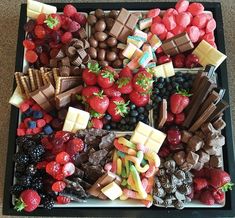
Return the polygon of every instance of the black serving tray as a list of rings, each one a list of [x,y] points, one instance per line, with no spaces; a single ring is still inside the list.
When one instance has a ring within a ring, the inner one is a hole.
[[[13,182],[14,174],[14,167],[13,156],[16,150],[15,142],[16,136],[16,131],[18,123],[19,112],[16,107],[12,106],[11,110],[8,147],[6,168],[5,177],[4,197],[3,202],[3,214],[6,215],[29,216],[55,216],[98,217],[159,217],[196,217],[235,217],[235,193],[234,191],[226,193],[226,203],[224,207],[220,208],[186,208],[182,211],[171,208],[162,208],[153,206],[149,209],[143,208],[108,208],[104,207],[100,208],[86,208],[84,203],[84,208],[69,207],[71,208],[54,208],[50,210],[39,208],[33,212],[29,213],[15,211],[12,202],[12,197],[10,193],[10,189]],[[78,10],[84,12],[89,12],[99,8],[106,10],[125,8],[131,10],[147,10],[153,8],[168,9],[166,8],[174,7],[175,3],[171,2],[139,2],[107,3],[102,2],[98,3],[73,3]],[[222,134],[226,137],[226,145],[223,147],[224,165],[225,170],[230,173],[232,180],[235,181],[235,167],[232,125],[231,112],[228,108],[224,114],[224,119],[226,122],[226,127]],[[215,31],[216,44],[221,52],[225,53],[224,34],[221,8],[221,4],[218,2],[202,2],[206,10],[212,12],[217,23],[217,27]],[[22,26],[26,23],[26,4],[22,4],[21,9],[19,25],[17,49],[15,71],[22,71],[23,65],[24,52],[22,42],[24,39],[25,34]],[[224,61],[217,70],[218,78],[218,85],[226,89],[224,100],[229,101],[228,77],[227,72],[226,61]],[[57,7],[58,11],[62,11],[66,3],[49,3]],[[14,83],[14,89],[16,86],[15,81]]]

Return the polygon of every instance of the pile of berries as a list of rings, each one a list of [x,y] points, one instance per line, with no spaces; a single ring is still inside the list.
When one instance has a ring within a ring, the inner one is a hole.
[[[25,24],[24,29],[27,33],[26,38],[23,42],[23,44],[26,50],[25,59],[30,63],[31,67],[40,68],[41,66],[45,67],[49,66],[49,61],[51,58],[55,58],[63,44],[69,43],[72,38],[78,38],[79,34],[78,33],[79,29],[86,24],[86,19],[85,15],[77,11],[75,7],[69,4],[64,7],[63,14],[51,14],[47,16],[46,14],[40,14],[36,20],[30,20]]]

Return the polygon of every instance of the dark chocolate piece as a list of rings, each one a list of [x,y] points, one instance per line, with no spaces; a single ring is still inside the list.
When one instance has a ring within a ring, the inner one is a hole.
[[[189,139],[193,136],[192,133],[189,132],[185,130],[181,131],[181,141],[184,143],[188,143]]]
[[[224,111],[225,110],[229,107],[229,104],[225,101],[223,99],[216,105],[217,107],[216,109],[207,120],[209,122],[216,120]]]
[[[221,155],[221,147],[218,147],[205,145],[203,148],[206,153],[210,155],[214,155],[218,156]]]
[[[199,136],[195,135],[193,136],[189,139],[189,140],[187,144],[187,147],[192,151],[197,151],[203,147],[204,146],[204,142]]]
[[[220,131],[221,130],[225,128],[226,124],[224,120],[223,121],[222,117],[219,117],[216,121],[212,122],[214,123],[212,124],[215,129]]]
[[[56,85],[56,94],[59,94],[69,90],[77,86],[82,85],[83,81],[81,76],[72,76],[68,77],[58,77]]]

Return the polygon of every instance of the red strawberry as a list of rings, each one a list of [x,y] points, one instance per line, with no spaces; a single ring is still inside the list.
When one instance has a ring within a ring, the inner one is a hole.
[[[195,191],[200,191],[208,186],[207,180],[203,178],[194,178],[193,183],[194,181],[194,187]]]
[[[175,115],[170,112],[167,112],[167,118],[166,122],[169,124],[173,123],[174,119],[175,119]]]
[[[175,124],[180,125],[184,122],[185,118],[185,114],[182,112],[183,113],[175,114],[175,121],[174,119]]]
[[[100,93],[94,93],[93,96],[90,97],[89,103],[91,108],[95,111],[101,114],[104,114],[106,111],[109,105],[109,98],[105,95],[103,95],[103,92],[98,92]]]
[[[212,194],[209,190],[204,190],[206,191],[201,192],[199,200],[204,204],[209,205],[214,205],[215,203],[215,202],[214,198]]]
[[[199,170],[192,170],[192,172],[195,178],[200,178],[198,177],[205,178],[207,179],[209,174],[209,169],[207,168],[202,168],[202,169],[198,171]]]
[[[129,67],[126,66],[126,67],[121,70],[119,74],[119,77],[127,77],[132,78],[133,76],[133,74]]]
[[[214,198],[216,203],[220,204],[224,203],[225,198],[225,194],[220,188],[219,190],[213,189],[212,192],[212,194]]]
[[[64,15],[59,16],[61,17],[61,27],[65,30],[67,30],[69,25],[72,21],[73,20],[68,17]]]
[[[118,91],[122,94],[127,94],[131,93],[133,89],[132,86],[132,82],[131,78],[126,77],[123,77],[119,78],[116,82],[116,86]]]
[[[159,65],[170,62],[171,60],[171,58],[169,56],[165,55],[161,56],[160,56],[157,61]]]
[[[57,196],[57,203],[60,204],[66,204],[70,203],[71,199],[69,197],[63,196]]]
[[[109,97],[120,97],[121,96],[121,92],[117,90],[115,86],[113,85],[114,86],[104,89],[102,90],[104,90],[104,94],[108,96]]]
[[[77,12],[77,10],[73,5],[69,4],[67,4],[64,8],[63,12],[64,14],[65,15],[69,17],[70,17],[74,16]]]
[[[33,211],[39,206],[41,199],[37,192],[31,189],[26,189],[28,190],[24,190],[20,195],[20,198],[16,200],[15,206],[14,209],[16,209],[18,211],[22,211],[23,209],[28,212],[32,212]]]
[[[59,30],[61,26],[62,20],[61,22],[61,18],[59,14],[50,14],[45,21],[45,22],[49,28],[55,30]]]
[[[173,64],[175,68],[183,68],[185,65],[185,55],[183,54],[180,54],[176,55],[173,59]]]
[[[113,97],[110,101],[109,105],[107,110],[108,112],[111,116],[113,121],[117,122],[121,120],[125,115],[126,114],[128,113],[129,108],[127,106],[129,102],[125,103],[124,99],[121,97]]]
[[[68,27],[67,31],[71,32],[75,32],[79,30],[81,27],[79,23],[75,21],[72,21],[68,26]]]
[[[210,185],[216,189],[220,189],[225,192],[229,190],[232,190],[233,183],[231,183],[231,178],[229,174],[221,169],[215,169],[211,168],[209,171],[209,182],[208,180],[209,185]]]
[[[85,15],[78,12],[74,14],[73,19],[81,25],[84,26],[85,25],[87,21]]]
[[[82,77],[84,82],[88,85],[95,85],[97,82],[97,74],[98,74],[100,70],[99,65],[98,63],[88,63],[87,65],[87,69],[86,67],[84,71],[83,69]]]
[[[141,107],[146,105],[147,103],[148,105],[149,99],[150,98],[148,94],[146,94],[140,93],[134,90],[129,94],[130,101],[136,105],[137,107]]]
[[[92,118],[91,121],[90,121],[88,126],[91,128],[102,129],[103,127],[103,123],[100,119],[96,118]]]
[[[174,114],[178,114],[180,113],[188,106],[189,102],[189,96],[192,96],[185,90],[176,90],[178,91],[174,94],[170,96],[170,108],[172,113]]]
[[[89,98],[95,93],[97,93],[101,90],[96,86],[86,86],[88,87],[84,87],[82,90],[82,94],[83,100],[88,102],[89,104]]]
[[[152,76],[148,73],[144,71],[143,71],[136,73],[133,79],[133,88],[138,92],[142,93],[146,93],[151,89],[153,81],[152,78]]]
[[[102,71],[98,74],[97,81],[100,87],[104,88],[108,88],[112,86],[113,86],[117,72],[116,74],[115,70],[110,67],[110,68],[105,67]]]

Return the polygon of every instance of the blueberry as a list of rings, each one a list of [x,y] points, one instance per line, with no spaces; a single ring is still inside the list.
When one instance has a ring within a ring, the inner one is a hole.
[[[130,117],[126,116],[128,117],[125,117],[125,120],[127,124],[130,120]]]
[[[130,113],[131,116],[134,117],[138,116],[138,111],[136,110],[132,110]]]
[[[173,88],[171,84],[168,84],[167,86],[167,90],[169,91],[173,90],[171,89]]]
[[[131,110],[135,109],[136,107],[136,105],[132,103],[130,103],[129,106]]]
[[[171,83],[172,82],[175,82],[176,77],[174,76],[170,78]]]
[[[110,130],[111,128],[112,127],[108,124],[107,124],[103,127],[107,130]]]
[[[107,120],[110,121],[112,119],[111,115],[107,114],[103,117]]]
[[[164,82],[164,78],[163,77],[159,77],[157,81],[159,83],[163,83]]]
[[[191,86],[190,85],[188,82],[184,82],[183,84],[183,88],[186,89],[187,89]]]
[[[131,117],[130,119],[130,123],[135,124],[137,121],[135,117]]]
[[[159,92],[160,92],[158,88],[155,88],[153,92],[155,94],[159,94]]]
[[[183,83],[184,81],[185,80],[181,77],[177,77],[175,81],[179,83]]]
[[[170,94],[169,90],[168,92],[167,90],[164,95],[167,96],[171,95]]]
[[[174,74],[177,76],[182,76],[182,72],[179,71]]]
[[[170,78],[168,76],[166,79],[165,77],[165,82],[168,83],[170,83]]]
[[[125,119],[123,119],[119,122],[124,125],[125,123],[126,125],[126,123]]]
[[[137,109],[138,113],[142,113],[146,110],[145,109],[144,107],[140,107],[138,108]]]
[[[111,122],[110,124],[113,130],[114,129],[117,127],[117,123],[115,122]]]
[[[158,83],[157,86],[157,88],[161,89],[165,86],[161,83]]]
[[[139,121],[143,121],[145,118],[144,114],[140,114],[138,118]]]
[[[166,88],[162,88],[161,91],[162,95],[163,94],[166,92]]]
[[[158,104],[154,104],[153,107],[154,110],[158,109]]]
[[[145,106],[145,108],[148,112],[149,111],[152,109],[152,105],[148,104]]]

